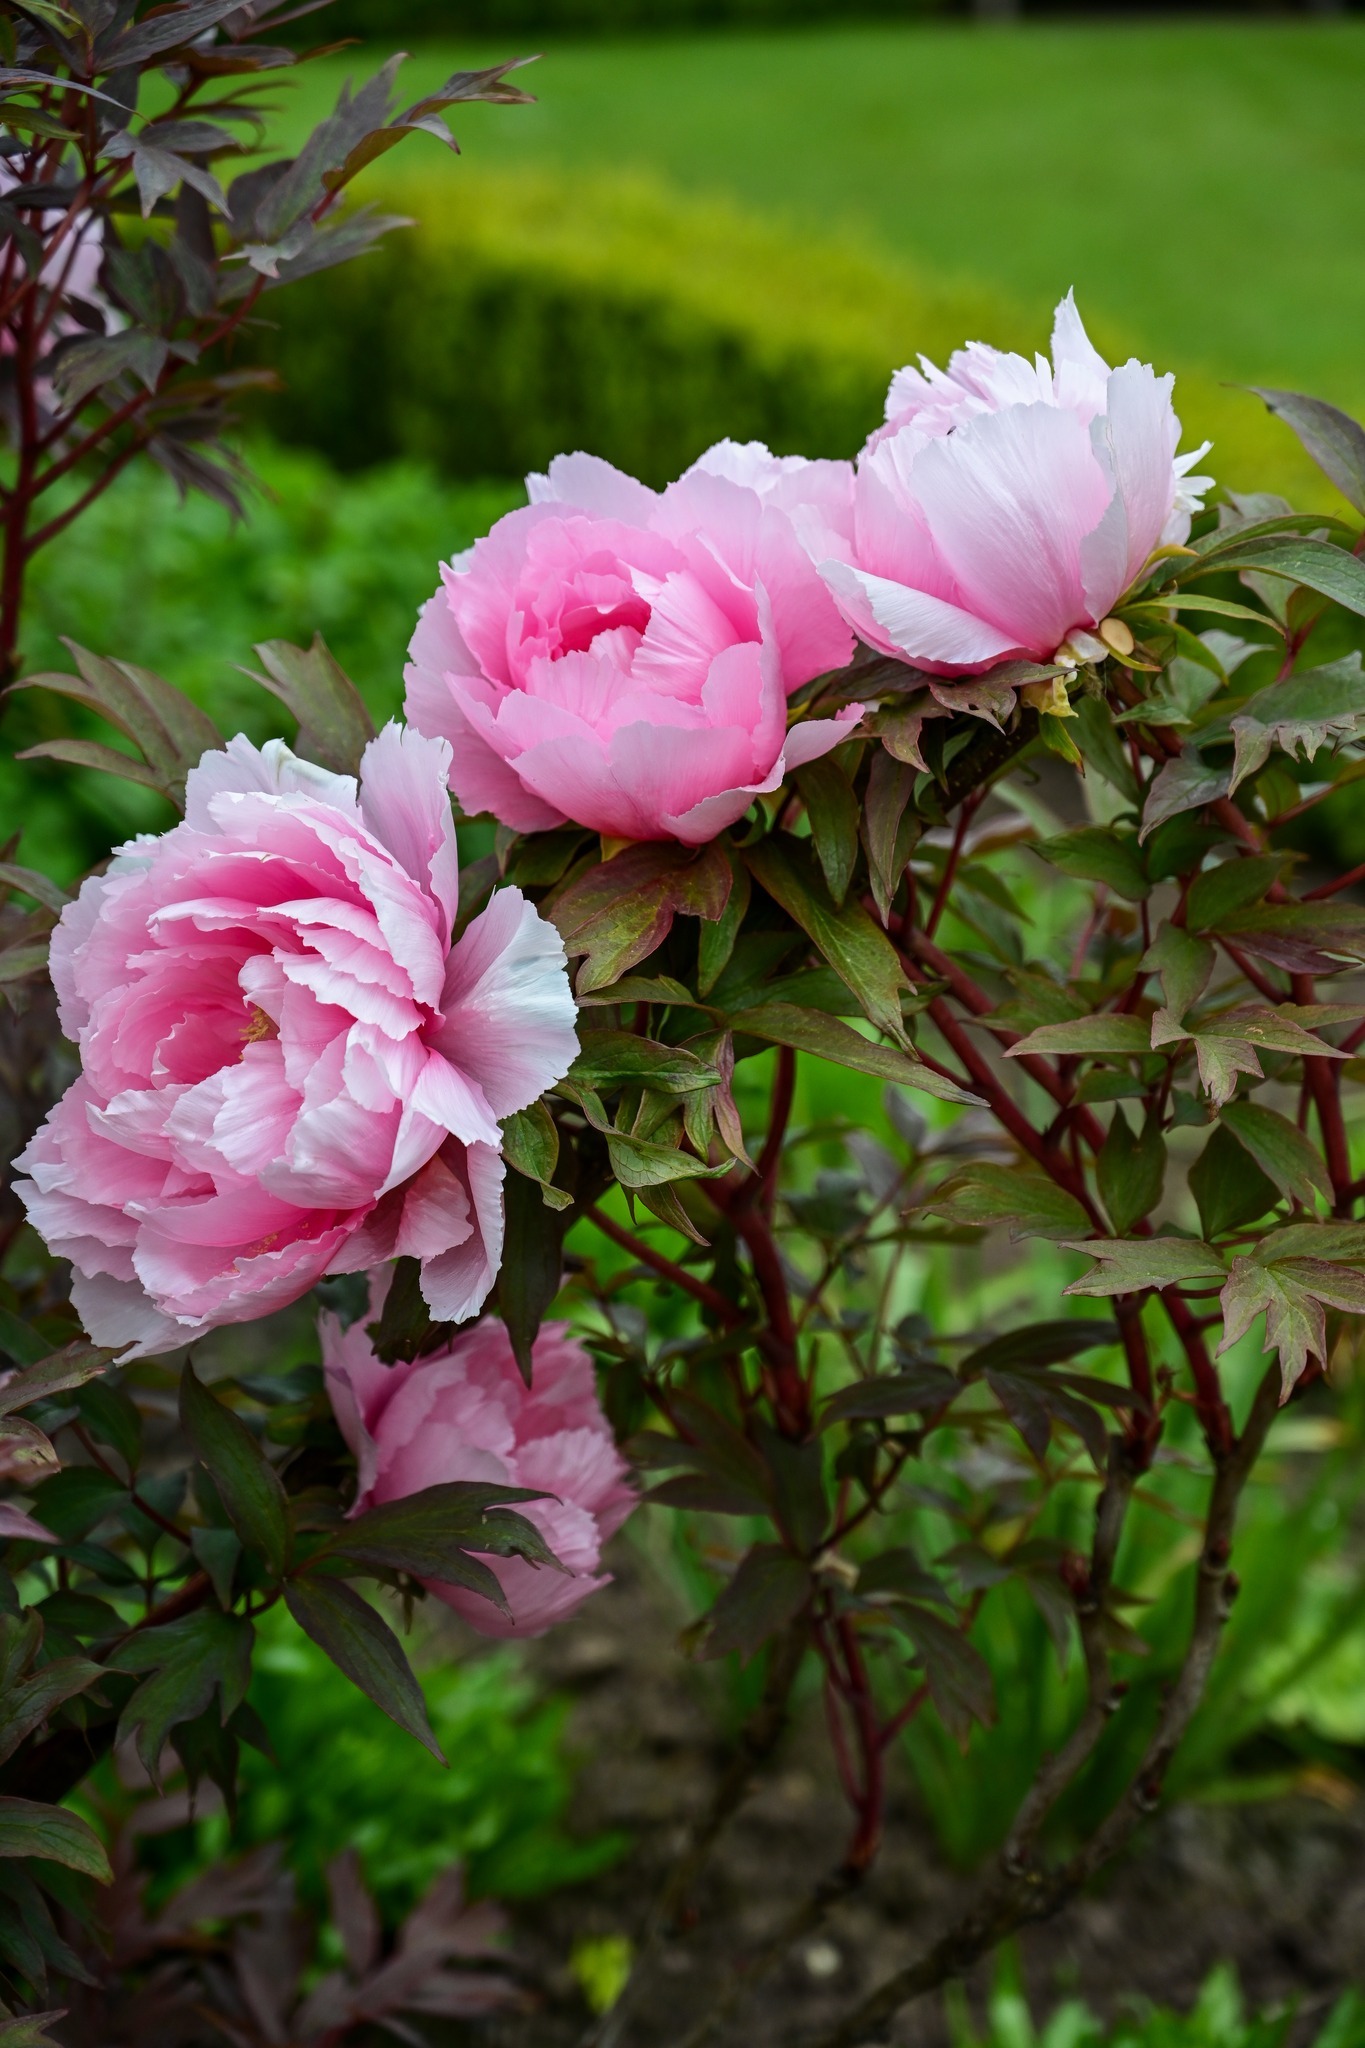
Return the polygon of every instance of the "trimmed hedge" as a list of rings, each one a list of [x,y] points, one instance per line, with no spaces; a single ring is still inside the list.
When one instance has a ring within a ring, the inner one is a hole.
[[[851,455],[880,418],[890,372],[920,351],[940,361],[971,336],[1027,351],[1046,346],[1048,317],[970,287],[932,283],[851,243],[798,236],[715,203],[682,199],[645,180],[461,172],[454,177],[396,179],[366,194],[421,223],[393,234],[373,256],[299,285],[279,300],[281,328],[268,343],[288,388],[263,406],[267,425],[282,438],[315,446],[344,468],[412,454],[455,476],[513,476],[544,465],[558,450],[586,448],[657,485],[721,436],[762,439],[779,452]],[[1234,488],[1277,489],[1308,505],[1330,494],[1291,436],[1252,399],[1197,373],[1182,372],[1177,396],[1188,439],[1214,439],[1214,473]],[[1130,345],[1096,321],[1095,342],[1121,361]]]

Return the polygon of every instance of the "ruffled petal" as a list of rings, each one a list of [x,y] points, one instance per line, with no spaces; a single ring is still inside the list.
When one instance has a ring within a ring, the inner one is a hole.
[[[421,1291],[435,1319],[456,1323],[466,1321],[484,1305],[501,1263],[504,1234],[503,1189],[506,1168],[500,1151],[478,1144],[465,1148],[452,1139],[442,1149],[442,1160],[468,1189],[473,1230],[461,1245],[424,1262],[421,1272]]]
[[[576,1015],[561,936],[517,890],[499,889],[452,949],[442,1000],[442,1022],[430,1042],[455,1067],[473,1079],[498,1119],[525,1108],[565,1075],[577,1054]]]

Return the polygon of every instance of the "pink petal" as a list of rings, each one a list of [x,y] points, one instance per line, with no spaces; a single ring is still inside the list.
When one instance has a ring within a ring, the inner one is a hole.
[[[785,769],[789,772],[826,754],[845,739],[862,718],[865,706],[855,703],[841,709],[833,719],[803,720],[791,727],[786,736],[784,748]]]
[[[1019,642],[986,621],[928,594],[831,560],[820,564],[821,572],[850,624],[869,645],[927,668],[949,674],[986,665],[1019,650]]]
[[[361,762],[360,804],[367,826],[422,888],[434,896],[442,911],[447,932],[453,924],[458,910],[458,856],[447,786],[452,751],[446,739],[427,739],[419,732],[390,722],[367,748]]]
[[[474,1234],[468,1185],[438,1156],[431,1159],[407,1188],[398,1235],[395,1244],[395,1255],[413,1257],[420,1260],[433,1259],[465,1243]]]
[[[501,1262],[504,1235],[503,1190],[505,1167],[500,1151],[478,1144],[465,1148],[452,1139],[442,1149],[442,1158],[457,1176],[462,1176],[469,1192],[475,1229],[464,1244],[423,1263],[421,1281],[423,1296],[436,1319],[459,1323],[475,1314],[487,1298]]]
[[[755,581],[766,592],[771,608],[771,627],[780,655],[782,686],[788,696],[811,679],[845,665],[853,653],[854,638],[787,518],[772,511],[764,516],[755,563]]]
[[[630,794],[632,809],[645,829],[621,836],[646,838],[672,835],[667,820],[682,814],[707,797],[742,788],[755,780],[754,741],[747,731],[729,727],[698,731],[660,730],[643,723],[623,728],[613,736],[610,756],[612,773],[619,787]]]
[[[499,889],[452,949],[441,1004],[443,1022],[430,1038],[431,1046],[477,1084],[498,1119],[525,1108],[565,1074],[578,1052],[575,1006],[569,984],[563,946],[556,929],[538,914],[517,889]]]
[[[517,758],[517,772],[524,783],[549,804],[576,822],[606,836],[637,839],[668,836],[642,813],[632,794],[622,787],[613,771],[606,746],[597,734],[572,738],[558,738],[531,747]]]
[[[1081,541],[1099,523],[1112,494],[1079,416],[1049,405],[1016,406],[969,421],[948,438],[929,443],[915,463],[916,492],[939,551],[962,593],[962,602],[1018,646],[1041,657],[1053,653],[1071,627],[1088,619],[1080,566]]]
[[[431,1048],[410,1099],[411,1108],[450,1135],[466,1143],[500,1144],[498,1116],[482,1086],[465,1070],[463,1060],[458,1067],[440,1051]]]
[[[226,1168],[239,1175],[258,1174],[284,1158],[303,1099],[286,1078],[282,1051],[277,1041],[248,1045],[240,1063],[183,1092],[165,1120],[165,1134],[181,1164],[212,1175]],[[120,1097],[110,1107],[111,1114],[130,1098]],[[123,1126],[111,1117],[110,1124],[117,1134]]]
[[[1069,291],[1056,308],[1052,338],[1053,381],[1055,402],[1076,411],[1087,423],[1106,409],[1110,367],[1091,344],[1075,305],[1074,291]]]
[[[538,799],[522,782],[515,771],[473,726],[445,681],[428,676],[410,666],[405,672],[406,685],[405,714],[420,732],[446,737],[451,743],[450,787],[465,816],[492,815],[513,830],[527,832],[551,829],[566,822],[564,814]]]
[[[646,525],[658,501],[656,493],[599,457],[580,452],[555,456],[545,474],[533,473],[526,478],[529,501],[534,505],[551,504],[570,507],[631,524]]]
[[[354,811],[357,788],[353,777],[338,775],[294,754],[282,740],[274,739],[259,749],[239,733],[219,752],[206,753],[186,779],[185,823],[190,829],[212,834],[220,833],[233,814],[233,799],[248,792],[274,797],[305,794],[346,811]]]
[[[1173,377],[1157,378],[1149,367],[1131,360],[1109,377],[1105,416],[1091,427],[1096,449],[1115,485],[1122,518],[1124,549],[1103,567],[1118,573],[1100,573],[1087,538],[1081,552],[1092,619],[1102,618],[1142,570],[1153,549],[1159,545],[1175,496],[1174,459],[1180,431],[1172,406]]]
[[[121,1363],[135,1358],[161,1355],[189,1341],[194,1333],[155,1307],[137,1280],[121,1281],[107,1275],[89,1276],[77,1269],[72,1276],[72,1303],[91,1342],[119,1350]]]
[[[859,463],[854,495],[854,545],[851,552],[835,549],[836,558],[850,560],[866,572],[925,592],[949,603],[958,603],[959,595],[951,574],[941,558],[915,493],[914,464],[929,442],[914,429],[904,429],[887,438]]]
[[[706,674],[716,656],[735,642],[735,626],[690,572],[668,576],[654,595],[649,625],[632,665],[632,677],[657,689],[695,702]]]

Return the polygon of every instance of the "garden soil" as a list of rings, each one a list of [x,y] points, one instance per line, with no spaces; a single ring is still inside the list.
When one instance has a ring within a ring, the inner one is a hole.
[[[1334,1783],[1324,1793],[1253,1805],[1180,1805],[1155,1814],[1126,1855],[1051,1921],[1026,1929],[1019,1942],[1023,1976],[1036,2022],[1064,1998],[1080,1997],[1105,2018],[1117,2015],[1134,1996],[1187,2010],[1213,1965],[1228,1958],[1237,1966],[1249,2005],[1297,2004],[1294,2040],[1308,2040],[1342,1988],[1365,1979],[1365,1800]],[[726,1758],[713,1674],[682,1657],[678,1637],[686,1618],[626,1542],[615,1545],[616,1582],[531,1653],[539,1680],[574,1697],[568,1740],[581,1766],[575,1824],[625,1830],[634,1851],[593,1883],[540,1900],[516,1913],[516,1945],[535,1990],[534,2010],[479,2031],[489,2048],[581,2048],[590,2019],[566,1957],[587,1941],[634,1936]],[[797,1715],[748,1803],[725,1834],[654,1971],[624,2048],[680,2048],[736,1951],[756,1948],[837,1863],[849,1822],[828,1758],[818,1698]],[[944,1865],[905,1770],[894,1770],[885,1849],[863,1890],[839,1904],[733,2012],[717,2048],[802,2048],[874,1985],[922,1951],[972,1896],[972,1881]],[[944,2048],[949,2032],[937,1994],[902,2013],[883,2036],[888,2048]],[[984,1964],[966,1986],[979,2027],[992,1971]]]

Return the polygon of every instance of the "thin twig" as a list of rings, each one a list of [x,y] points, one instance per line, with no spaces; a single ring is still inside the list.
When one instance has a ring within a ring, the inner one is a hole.
[[[812,2048],[858,2048],[883,2036],[888,2021],[911,2001],[963,1973],[998,1943],[1027,1922],[1054,1914],[1121,1845],[1158,1800],[1164,1773],[1200,1701],[1236,1586],[1229,1565],[1238,1502],[1278,1407],[1280,1367],[1274,1362],[1260,1384],[1246,1430],[1216,1467],[1195,1591],[1193,1624],[1185,1658],[1127,1794],[1083,1848],[1066,1863],[1050,1871],[1026,1862],[1017,1869],[1003,1865],[970,1910],[916,1961],[886,1980],[830,2031],[820,2036]],[[1037,1801],[1031,1792],[1020,1812],[1030,1818]]]
[[[661,1277],[691,1296],[723,1322],[735,1327],[743,1324],[746,1319],[742,1311],[715,1288],[666,1257],[609,1216],[596,1205],[586,1210],[587,1218],[617,1245]]]

